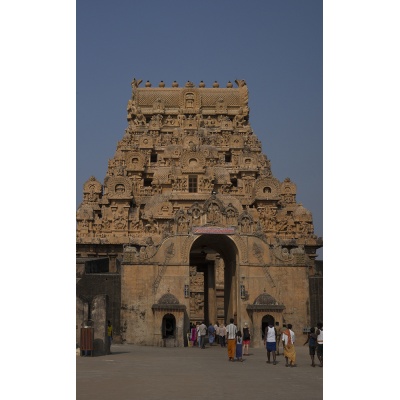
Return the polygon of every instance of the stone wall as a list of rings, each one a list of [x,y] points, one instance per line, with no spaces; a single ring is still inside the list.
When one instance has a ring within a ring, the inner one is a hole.
[[[121,278],[120,274],[104,273],[106,274],[86,274],[79,280],[76,286],[76,295],[79,300],[77,303],[77,326],[80,328],[85,319],[94,319],[93,315],[94,303],[93,303],[97,295],[103,295],[107,296],[107,309],[103,317],[110,320],[113,326],[114,334],[114,342],[120,342],[121,326],[120,318],[121,300]],[[84,306],[90,310],[85,313],[81,312],[78,313],[78,304],[83,304],[87,304]],[[100,323],[107,323],[106,319]]]

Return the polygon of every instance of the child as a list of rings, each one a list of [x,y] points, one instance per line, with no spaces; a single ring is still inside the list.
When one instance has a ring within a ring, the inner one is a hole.
[[[237,332],[236,339],[236,353],[235,355],[237,360],[242,362],[243,360],[242,356],[242,352],[243,340],[241,331],[240,330]]]
[[[314,359],[316,347],[316,342],[317,336],[315,332],[315,328],[313,326],[310,330],[310,332],[308,335],[307,341],[304,344],[304,345],[308,343],[309,343],[309,354],[311,358],[312,363],[311,366],[314,367],[315,367]]]

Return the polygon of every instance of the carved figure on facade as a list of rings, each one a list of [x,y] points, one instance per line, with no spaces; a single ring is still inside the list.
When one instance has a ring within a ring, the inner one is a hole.
[[[84,203],[88,203],[87,202],[91,203],[99,201],[101,199],[102,191],[102,186],[100,182],[98,182],[94,176],[91,176],[85,183],[83,189],[84,199]]]
[[[236,115],[235,116],[233,120],[233,126],[238,128],[243,127],[246,122],[245,118],[243,114],[243,108],[240,108],[238,114]]]
[[[160,231],[159,230],[158,222],[153,218],[152,214],[150,214],[147,221],[144,226],[145,227],[145,231],[146,233],[155,234],[159,234]]]
[[[120,216],[116,216],[114,220],[114,226],[117,230],[121,230],[125,228],[127,225],[127,220],[125,216],[119,215]]]
[[[196,226],[201,224],[201,220],[202,212],[201,208],[198,202],[195,202],[192,206],[187,212],[190,217],[191,215],[192,221],[192,225],[196,225]]]
[[[152,116],[149,124],[149,128],[152,129],[160,129],[162,125],[163,116],[161,114],[157,114]]]
[[[213,202],[208,206],[207,213],[207,223],[212,224],[220,224],[222,219],[221,212],[219,205]]]
[[[238,223],[240,228],[240,232],[244,234],[248,234],[252,233],[253,218],[252,217],[248,212],[247,209],[245,212],[240,215],[238,219]]]
[[[229,225],[237,225],[237,218],[239,213],[237,209],[230,203],[229,203],[225,210],[226,216],[226,224]]]
[[[146,119],[144,115],[142,113],[140,108],[137,109],[136,117],[133,121],[134,125],[139,126],[145,126],[146,124]]]
[[[159,98],[157,98],[155,102],[153,104],[153,112],[156,113],[163,113],[165,109],[165,106],[164,101]]]
[[[255,181],[253,177],[249,176],[244,176],[242,179],[244,186],[244,193],[247,194],[252,194],[252,193],[254,182]]]

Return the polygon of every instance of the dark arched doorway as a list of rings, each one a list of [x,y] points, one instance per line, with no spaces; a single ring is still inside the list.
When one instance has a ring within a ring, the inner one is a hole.
[[[162,338],[164,339],[175,338],[176,334],[176,320],[173,314],[167,314],[163,316],[162,325]]]
[[[206,324],[225,323],[231,318],[236,320],[238,305],[238,289],[237,264],[238,252],[235,243],[226,235],[214,234],[207,234],[199,236],[194,243],[190,252],[190,312],[189,316],[191,324],[204,320]]]

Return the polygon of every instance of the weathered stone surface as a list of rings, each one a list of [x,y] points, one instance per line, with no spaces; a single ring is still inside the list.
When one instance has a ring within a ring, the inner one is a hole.
[[[141,80],[132,80],[132,95],[127,108],[128,126],[113,158],[109,160],[107,173],[103,185],[92,176],[85,184],[83,200],[77,211],[77,252],[79,257],[110,257],[110,272],[121,273],[121,302],[120,325],[114,328],[126,342],[145,345],[184,346],[190,323],[203,320],[207,322],[227,322],[232,316],[241,328],[246,320],[251,327],[256,346],[260,344],[262,323],[268,315],[281,324],[290,322],[298,332],[311,323],[308,279],[315,274],[314,263],[317,249],[322,246],[322,239],[315,237],[311,212],[296,201],[296,185],[288,178],[281,182],[273,176],[269,159],[262,152],[261,144],[249,124],[248,89],[244,80],[237,80],[235,89],[231,83],[222,89],[217,82],[210,88],[188,82],[182,87],[176,85],[152,87],[150,83],[140,88]],[[253,303],[263,292],[275,299],[276,303],[268,309]],[[177,300],[170,304],[159,303],[168,296]]]

